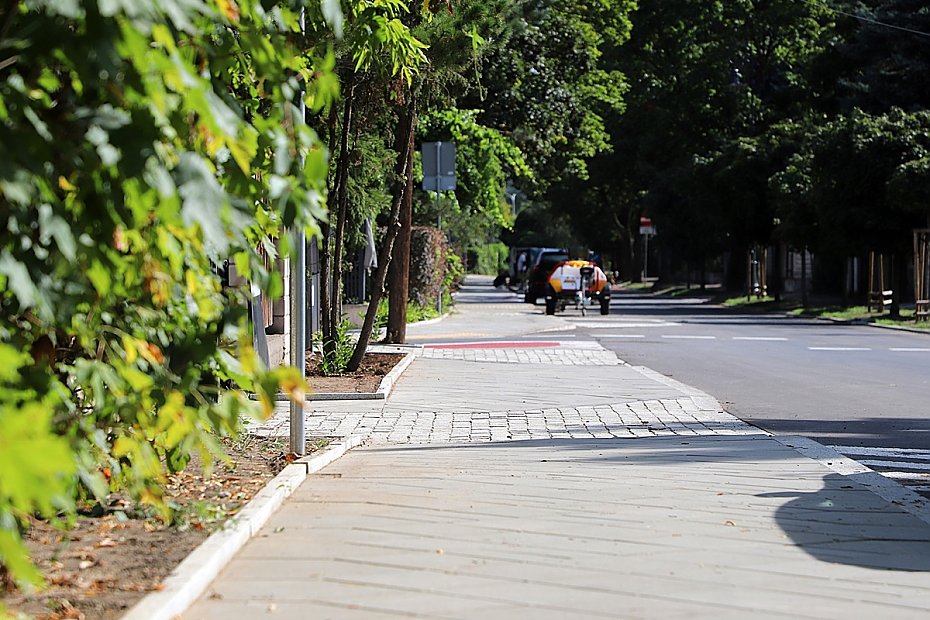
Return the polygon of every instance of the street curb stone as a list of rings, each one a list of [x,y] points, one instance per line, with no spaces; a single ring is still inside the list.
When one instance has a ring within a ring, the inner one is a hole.
[[[899,507],[924,522],[930,524],[930,500],[852,459],[847,457],[830,447],[808,438],[799,436],[772,436],[773,439],[858,484],[887,501]]]
[[[163,589],[147,594],[123,616],[121,620],[171,620],[176,618],[201,596],[230,560],[257,532],[271,516],[305,479],[310,474],[319,471],[362,443],[361,438],[347,437],[342,441],[332,444],[318,454],[305,457],[289,465],[259,491],[253,499],[218,531],[210,536],[187,556],[162,582]]]
[[[799,436],[781,436],[759,429],[772,439],[785,446],[862,486],[883,499],[894,504],[924,522],[930,524],[930,500],[833,449],[810,438]],[[719,402],[714,397],[691,386],[681,383],[644,366],[634,366],[633,368],[651,379],[682,390],[701,409],[719,408]],[[753,425],[741,420],[742,424]]]
[[[390,372],[382,378],[377,391],[373,393],[346,393],[330,392],[316,393],[307,395],[305,401],[352,400],[386,400],[392,391],[397,381],[413,360],[415,356],[415,351],[408,351],[400,362],[398,362]],[[400,352],[399,347],[391,347],[389,351],[384,347],[368,349],[372,352]]]

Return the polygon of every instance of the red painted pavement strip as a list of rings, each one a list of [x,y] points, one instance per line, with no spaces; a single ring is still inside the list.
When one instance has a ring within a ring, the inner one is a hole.
[[[562,346],[559,341],[490,341],[488,342],[450,343],[440,343],[424,345],[424,348],[435,349],[487,349],[510,348],[550,348]]]

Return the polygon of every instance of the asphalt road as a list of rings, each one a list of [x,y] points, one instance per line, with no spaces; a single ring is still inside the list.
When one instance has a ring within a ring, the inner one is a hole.
[[[591,337],[632,365],[644,365],[714,395],[730,413],[773,433],[805,435],[831,445],[930,449],[930,336],[857,325],[842,325],[770,315],[744,315],[706,304],[701,299],[663,299],[645,295],[626,294],[615,297],[609,317],[572,315],[570,309],[562,316],[577,325],[576,338]]]

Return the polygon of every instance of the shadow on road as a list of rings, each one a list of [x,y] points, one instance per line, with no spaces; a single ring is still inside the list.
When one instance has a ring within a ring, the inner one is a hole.
[[[821,443],[830,445],[868,447],[885,447],[925,449],[930,442],[930,419],[923,417],[863,417],[850,420],[756,418],[750,415],[741,415],[742,420],[780,435],[800,435],[813,438]]]

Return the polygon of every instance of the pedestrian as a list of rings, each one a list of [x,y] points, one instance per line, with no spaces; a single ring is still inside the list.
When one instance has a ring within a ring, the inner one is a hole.
[[[521,290],[525,285],[525,273],[527,269],[527,253],[528,252],[524,251],[519,254],[517,261],[516,268],[516,276],[520,283]]]

